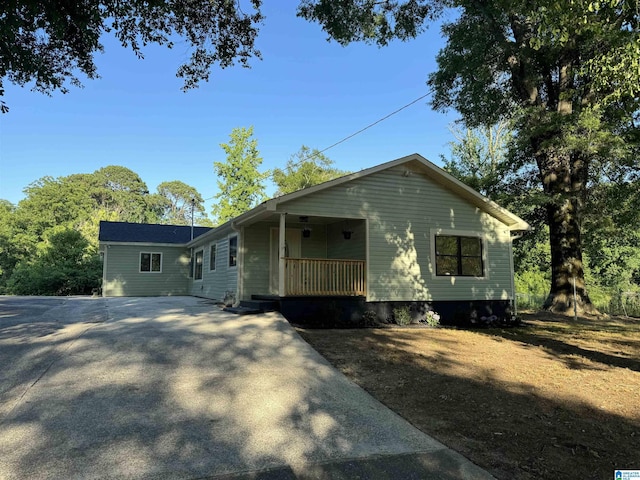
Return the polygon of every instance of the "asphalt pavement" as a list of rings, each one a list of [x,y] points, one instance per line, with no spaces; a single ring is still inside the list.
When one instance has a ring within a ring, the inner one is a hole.
[[[346,378],[302,340],[278,312],[246,316],[225,313],[211,301],[190,297],[119,298],[84,298],[0,297],[0,478],[5,479],[337,479],[489,479],[493,477],[400,418]]]

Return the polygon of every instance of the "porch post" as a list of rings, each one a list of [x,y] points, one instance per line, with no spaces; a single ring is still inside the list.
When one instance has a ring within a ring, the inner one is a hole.
[[[278,293],[280,297],[285,297],[285,266],[286,244],[286,213],[280,213],[279,236],[279,260]]]

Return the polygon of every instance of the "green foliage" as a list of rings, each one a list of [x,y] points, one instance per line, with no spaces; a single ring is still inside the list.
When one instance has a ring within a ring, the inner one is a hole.
[[[153,223],[159,221],[161,212],[158,199],[150,195],[146,183],[134,172],[126,167],[118,166],[108,166],[98,170],[89,176],[90,196],[97,204],[98,208],[103,208],[108,211],[116,212],[120,220],[134,223],[147,222]]]
[[[436,312],[432,310],[430,310],[426,312],[423,322],[432,327],[438,327],[440,324],[440,315]]]
[[[381,46],[387,45],[390,41],[396,38],[406,40],[413,38],[424,30],[424,19],[434,19],[441,11],[446,2],[442,1],[433,1],[379,2],[368,0],[339,1],[331,0],[302,0],[298,9],[298,16],[318,22],[329,37],[343,45],[356,41],[363,41]]]
[[[450,142],[451,154],[450,158],[440,156],[444,162],[444,169],[467,185],[484,195],[494,199],[506,188],[507,175],[513,171],[511,160],[507,157],[509,144],[512,134],[506,121],[502,121],[494,125],[485,125],[474,129],[458,130],[451,130],[457,141]]]
[[[303,145],[298,152],[290,157],[284,169],[273,169],[272,176],[274,182],[277,186],[276,196],[287,194],[346,175],[348,172],[342,171],[333,167],[333,161],[316,149],[312,149]]]
[[[367,327],[371,327],[376,325],[378,321],[378,317],[376,312],[372,310],[368,310],[364,312],[363,312],[361,321],[362,325],[363,326]]]
[[[35,294],[58,294],[89,293],[100,284],[102,266],[97,255],[99,222],[104,221],[156,222],[165,214],[169,194],[178,203],[177,197],[181,193],[192,195],[197,199],[202,199],[196,190],[180,182],[165,182],[161,190],[166,196],[149,194],[146,185],[135,172],[121,166],[108,166],[90,174],[78,174],[57,178],[45,177],[29,185],[25,190],[26,197],[16,206],[0,199],[0,293]],[[208,220],[203,217],[199,217],[201,224]]]
[[[405,326],[410,324],[412,320],[411,315],[410,309],[407,305],[402,307],[397,307],[393,309],[393,319],[395,323],[401,326]]]
[[[199,224],[206,218],[203,198],[195,188],[180,181],[162,182],[157,188],[158,194],[163,198],[162,209],[162,221],[167,224],[182,225],[190,225],[192,217],[192,207],[194,216],[194,223]]]
[[[8,283],[8,290],[12,293],[23,295],[60,295],[89,294],[95,289],[99,288],[102,276],[102,264],[98,255],[81,233],[67,228],[56,228],[49,233],[45,241],[38,245],[37,253],[33,259],[29,258],[22,261],[15,268]]]
[[[215,196],[216,200],[212,210],[215,224],[219,225],[249,210],[266,199],[264,182],[268,174],[260,173],[258,169],[262,162],[257,147],[257,140],[253,137],[253,127],[246,128],[241,127],[232,129],[229,143],[221,145],[227,157],[225,162],[214,162],[214,170],[219,179],[217,183],[220,192]]]
[[[93,55],[103,51],[101,36],[111,32],[125,48],[130,48],[138,57],[143,58],[142,46],[154,43],[172,48],[179,37],[191,50],[190,60],[178,68],[177,76],[184,79],[184,89],[195,88],[201,80],[208,81],[211,67],[217,63],[222,69],[233,65],[236,59],[245,68],[252,57],[261,57],[254,45],[258,25],[263,18],[260,12],[261,0],[251,0],[243,4],[222,0],[123,2],[116,0],[93,0],[81,2],[45,2],[33,0],[25,0],[18,2],[5,2],[0,10],[0,44],[4,45],[0,59],[0,98],[4,94],[3,79],[22,86],[34,80],[35,90],[47,93],[57,90],[68,91],[67,82],[75,86],[82,85],[76,71],[90,79],[99,78]],[[3,114],[8,110],[3,101],[1,107]],[[252,13],[244,13],[243,8],[252,8]]]

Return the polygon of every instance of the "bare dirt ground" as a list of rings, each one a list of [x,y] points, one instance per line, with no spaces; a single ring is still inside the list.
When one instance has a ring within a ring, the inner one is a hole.
[[[614,469],[640,469],[640,320],[621,318],[573,318],[545,313],[523,314],[524,327],[508,329],[460,330],[446,328],[404,327],[343,330],[297,329],[303,338],[352,380],[417,427],[462,454],[500,479],[613,479]]]

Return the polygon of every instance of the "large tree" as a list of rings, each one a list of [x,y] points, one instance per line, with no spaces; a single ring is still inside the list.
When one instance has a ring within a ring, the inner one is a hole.
[[[34,81],[34,89],[46,93],[58,90],[66,92],[69,85],[81,85],[78,72],[90,79],[99,77],[93,57],[104,50],[100,38],[106,33],[112,33],[124,47],[130,48],[139,57],[143,57],[143,47],[152,42],[171,48],[178,37],[190,48],[190,59],[178,68],[177,76],[184,79],[184,90],[196,87],[201,80],[208,80],[211,67],[216,64],[223,68],[233,65],[237,59],[245,67],[252,57],[260,57],[260,52],[253,46],[259,24],[263,18],[260,11],[261,0],[249,0],[243,3],[227,0],[150,0],[146,1],[96,0],[75,1],[5,0],[0,7],[0,98],[4,95],[3,79],[22,86]],[[1,101],[0,106],[3,113],[7,111],[5,103]]]
[[[204,206],[204,200],[196,188],[189,185],[181,181],[173,180],[175,181],[163,182],[157,186],[158,193],[162,198],[162,221],[167,224],[184,225],[190,225],[193,219],[198,224],[206,223],[206,214]]]
[[[546,198],[546,212],[551,250],[552,276],[546,307],[558,312],[573,309],[572,284],[576,284],[579,310],[591,311],[592,305],[586,290],[582,254],[581,217],[593,166],[619,160],[629,155],[628,146],[638,140],[638,112],[640,108],[640,17],[636,0],[572,0],[408,0],[397,2],[304,0],[299,11],[300,16],[319,22],[331,38],[343,44],[360,40],[386,45],[393,38],[410,39],[417,35],[447,7],[455,7],[454,20],[443,24],[442,31],[447,43],[437,57],[439,69],[428,78],[434,93],[432,103],[436,109],[455,108],[469,127],[491,123],[508,116],[516,120],[516,132],[523,154],[533,158]]]
[[[303,145],[300,150],[290,157],[284,169],[275,168],[272,173],[272,178],[277,187],[276,196],[287,194],[321,183],[328,181],[341,176],[347,174],[348,172],[337,169],[333,166],[334,162],[316,149],[312,149]]]
[[[253,128],[238,127],[231,131],[229,143],[220,144],[226,155],[226,161],[222,162],[218,161],[214,162],[214,170],[218,178],[217,183],[219,190],[215,197],[215,201],[212,211],[215,225],[219,225],[251,209],[266,198],[264,181],[269,174],[261,173],[258,169],[262,162],[257,146],[257,141],[253,136]]]

